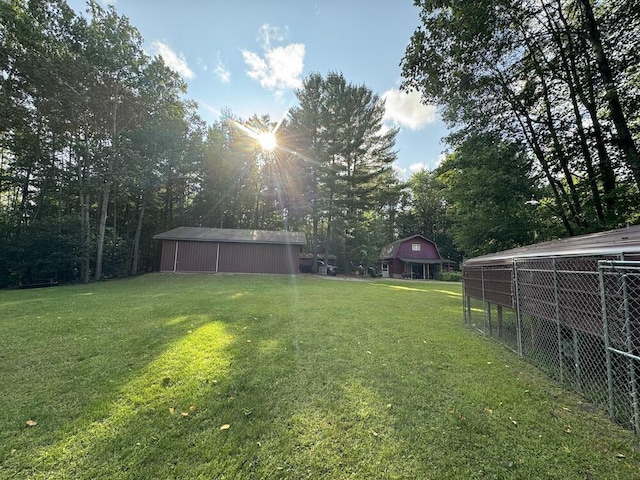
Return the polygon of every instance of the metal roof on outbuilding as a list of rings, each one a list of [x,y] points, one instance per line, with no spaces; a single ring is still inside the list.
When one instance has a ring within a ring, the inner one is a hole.
[[[301,253],[300,255],[300,259],[311,260],[313,259],[313,254],[311,253]],[[329,260],[337,260],[337,256],[333,254],[329,254],[326,258]],[[316,256],[318,259],[323,260],[325,257],[325,255],[326,254],[318,252]]]
[[[160,240],[196,241],[205,242],[236,243],[288,244],[291,245],[306,245],[306,235],[302,232],[280,231],[230,229],[195,227],[189,227],[181,226],[168,231],[154,235],[152,239]]]
[[[511,264],[514,259],[518,258],[588,256],[593,257],[626,254],[640,255],[640,225],[636,225],[625,228],[550,241],[503,251],[496,253],[473,258],[465,261],[465,265],[472,266]]]

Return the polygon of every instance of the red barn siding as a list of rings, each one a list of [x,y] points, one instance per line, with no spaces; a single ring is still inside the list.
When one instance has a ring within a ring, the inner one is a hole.
[[[160,270],[166,272],[216,272],[239,273],[274,273],[293,274],[298,273],[299,265],[300,245],[292,245],[247,243],[225,243],[164,240],[163,244]]]
[[[217,253],[217,243],[210,243],[185,241],[163,240],[162,253],[160,271],[167,271],[198,272],[209,271],[216,271]]]
[[[221,272],[258,273],[280,273],[291,274],[298,273],[300,247],[296,245],[291,245],[247,243],[221,243],[219,270]]]
[[[392,261],[390,274],[397,277],[401,277],[404,272],[404,262],[397,258],[393,258]]]
[[[179,241],[176,271],[189,272],[199,272],[216,271],[218,243],[207,242]]]
[[[175,251],[177,242],[174,240],[164,240],[162,243],[162,253],[160,265],[160,271],[174,271]]]
[[[389,265],[388,274],[393,277],[398,278],[404,277],[419,278],[435,278],[443,263],[449,263],[442,259],[435,243],[419,235],[415,235],[394,242],[385,246],[381,249],[379,263]],[[419,245],[419,250],[414,250],[413,245]]]
[[[432,259],[436,260],[440,259],[436,246],[432,243],[420,238],[413,238],[402,243],[399,248],[397,253],[397,257],[409,259],[413,258],[420,259]],[[421,251],[412,251],[412,244],[421,244]]]

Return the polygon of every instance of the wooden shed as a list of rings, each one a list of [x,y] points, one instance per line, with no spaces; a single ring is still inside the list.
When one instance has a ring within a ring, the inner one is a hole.
[[[172,230],[155,235],[153,239],[162,241],[162,253],[160,267],[161,272],[205,272],[298,274],[300,252],[306,241],[305,234],[300,232],[207,228],[197,227],[179,227]]]
[[[420,235],[414,235],[396,241],[382,247],[379,260],[380,269],[383,277],[427,279],[432,279],[436,278],[438,269],[441,269],[444,264],[448,265],[452,263],[450,260],[444,259],[440,256],[437,246],[434,242]]]

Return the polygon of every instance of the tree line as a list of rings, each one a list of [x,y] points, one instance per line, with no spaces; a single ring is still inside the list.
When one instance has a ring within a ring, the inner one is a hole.
[[[636,0],[415,0],[422,21],[412,37],[402,62],[405,89],[419,89],[425,101],[439,104],[443,116],[455,132],[448,138],[453,151],[440,168],[439,177],[446,185],[457,245],[468,254],[479,254],[545,239],[599,231],[639,223],[640,154],[638,147],[640,128],[640,6]]]
[[[638,123],[638,9],[631,0],[598,3],[595,9],[587,0],[509,1],[419,1],[421,25],[411,39],[402,63],[404,88],[421,90],[425,101],[436,103],[454,132],[448,139],[451,150],[437,170],[416,172],[405,183],[394,174],[396,129],[383,129],[384,101],[366,86],[349,83],[340,72],[311,73],[297,92],[298,104],[278,123],[266,116],[240,119],[229,110],[211,126],[202,121],[182,79],[159,58],[146,55],[139,31],[112,7],[105,8],[89,0],[86,17],[78,15],[62,0],[8,0],[0,3],[0,287],[28,284],[41,279],[82,282],[136,274],[157,268],[159,246],[152,235],[180,225],[229,228],[295,230],[307,233],[309,252],[336,254],[344,271],[376,260],[381,245],[417,233],[437,242],[442,256],[455,260],[560,236],[599,230],[638,222],[637,147]],[[264,151],[248,132],[276,131],[278,148]]]
[[[11,0],[0,3],[0,286],[25,285],[45,279],[80,282],[132,275],[157,268],[159,245],[151,239],[154,234],[181,225],[229,228],[302,230],[308,233],[310,251],[337,254],[345,271],[362,262],[373,263],[381,245],[401,234],[414,233],[411,226],[400,226],[397,204],[406,191],[392,171],[396,130],[383,131],[384,101],[365,86],[348,83],[341,73],[311,74],[297,93],[300,103],[277,128],[279,148],[266,153],[247,132],[273,131],[276,125],[268,116],[237,119],[230,110],[211,126],[197,116],[197,105],[187,98],[186,83],[159,58],[145,54],[140,34],[124,15],[89,0],[86,16],[78,15],[62,0]]]

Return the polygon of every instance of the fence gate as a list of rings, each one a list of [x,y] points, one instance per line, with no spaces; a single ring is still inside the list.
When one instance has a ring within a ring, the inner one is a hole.
[[[599,261],[600,291],[601,295],[608,390],[608,403],[610,418],[640,434],[640,266],[640,262],[608,261]]]

